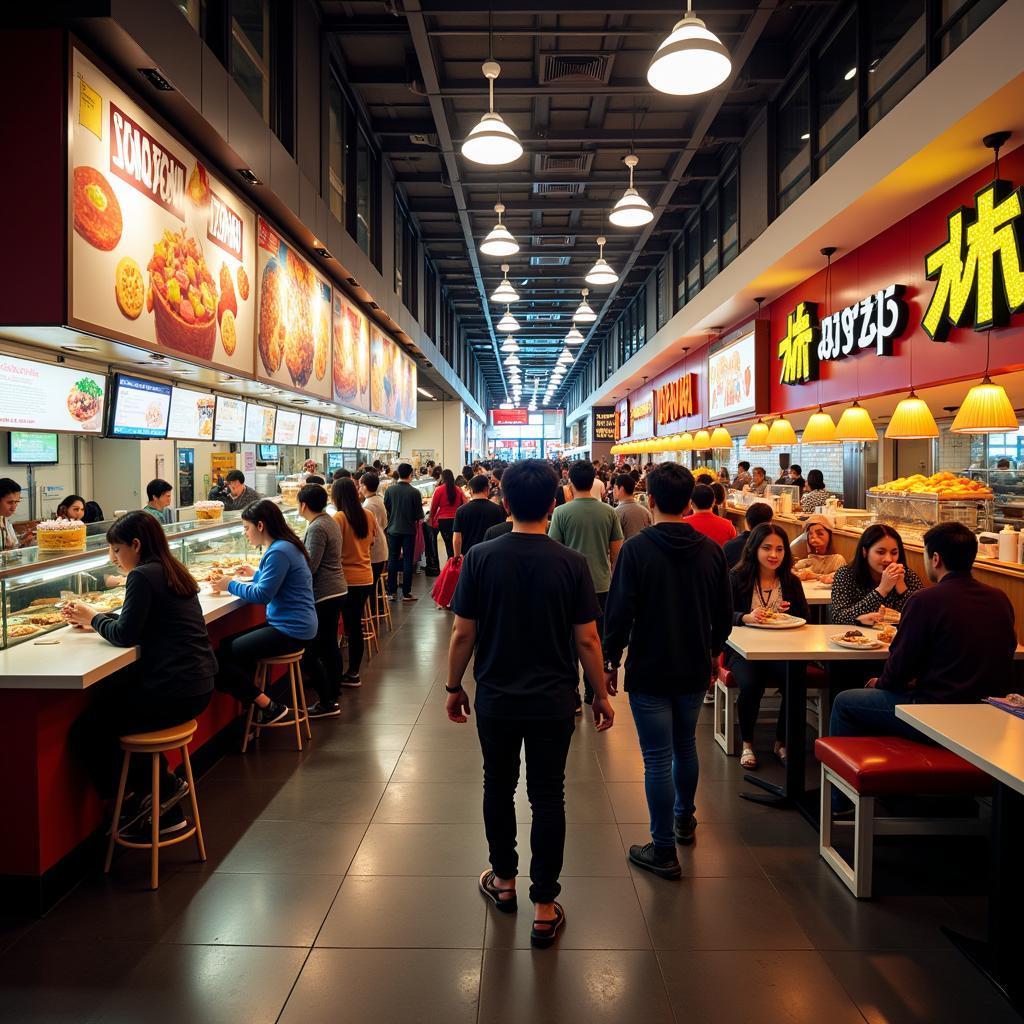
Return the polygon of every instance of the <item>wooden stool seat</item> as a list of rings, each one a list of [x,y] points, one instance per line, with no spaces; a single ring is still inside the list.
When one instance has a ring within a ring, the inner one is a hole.
[[[151,889],[157,889],[159,882],[159,852],[161,848],[176,845],[195,836],[200,861],[206,860],[198,803],[188,750],[188,745],[197,729],[197,722],[193,719],[179,725],[147,732],[120,736],[120,745],[124,753],[123,765],[115,803],[113,822],[105,863],[104,872],[109,874],[115,846],[151,850]],[[192,811],[193,825],[169,839],[160,840],[160,800],[161,754],[173,750],[180,750]],[[149,842],[136,842],[125,839],[118,828],[120,821],[132,753],[147,755],[151,757],[151,837]]]
[[[254,683],[260,692],[265,692],[270,667],[286,666],[290,689],[293,714],[291,718],[278,722],[263,724],[255,717],[257,709],[255,702],[250,705],[246,719],[245,728],[241,751],[245,754],[251,737],[257,739],[263,729],[295,727],[297,750],[302,751],[302,726],[304,722],[308,740],[312,738],[307,710],[300,664],[304,654],[304,649],[292,653],[266,657],[257,661]]]

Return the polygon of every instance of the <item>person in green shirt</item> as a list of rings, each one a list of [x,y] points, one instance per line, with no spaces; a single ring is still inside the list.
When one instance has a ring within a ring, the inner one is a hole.
[[[171,521],[171,514],[169,508],[172,499],[173,489],[172,485],[165,480],[157,478],[147,483],[147,503],[142,510],[153,516],[163,526],[169,525]]]
[[[593,493],[596,473],[592,462],[582,460],[571,463],[569,478],[573,493],[573,500],[554,508],[548,533],[553,539],[582,554],[586,559],[602,614],[597,623],[599,635],[603,633],[603,612],[617,556],[623,542],[623,532],[619,518],[611,507],[596,498]],[[585,680],[585,700],[589,705],[593,700],[593,692],[589,680]],[[582,714],[582,705],[577,698],[577,714]]]

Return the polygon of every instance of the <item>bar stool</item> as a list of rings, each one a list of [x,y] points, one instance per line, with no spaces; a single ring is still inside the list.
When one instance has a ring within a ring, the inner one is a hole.
[[[375,627],[375,620],[372,613],[368,613],[363,616],[362,621],[362,634],[368,661],[372,660],[373,647],[375,644],[378,655],[380,652],[380,646],[377,631]]]
[[[393,628],[392,613],[386,589],[385,577],[383,573],[378,577],[374,595],[374,615],[375,625],[379,633],[382,623],[386,623],[389,633]]]
[[[149,849],[151,853],[151,889],[158,889],[159,848],[175,845],[195,836],[200,860],[205,862],[206,856],[196,792],[187,746],[198,727],[195,719],[161,730],[120,736],[120,744],[124,754],[123,765],[114,810],[114,825],[111,831],[103,873],[110,872],[115,845],[136,849]],[[130,758],[133,753],[150,755],[152,764],[151,806],[153,811],[150,843],[135,843],[123,838],[118,828],[129,770]],[[180,750],[188,786],[193,818],[193,826],[181,834],[165,840],[159,839],[160,821],[160,800],[161,754],[174,750]]]
[[[311,730],[308,718],[300,664],[304,651],[300,650],[294,653],[260,659],[257,663],[254,683],[260,692],[264,692],[267,684],[269,668],[286,665],[290,686],[294,721],[284,721],[262,725],[255,718],[256,709],[255,701],[251,704],[248,712],[241,752],[246,752],[250,737],[254,732],[254,738],[258,739],[262,729],[294,726],[298,751],[303,749],[302,742],[301,723],[305,723],[307,737],[311,740]]]

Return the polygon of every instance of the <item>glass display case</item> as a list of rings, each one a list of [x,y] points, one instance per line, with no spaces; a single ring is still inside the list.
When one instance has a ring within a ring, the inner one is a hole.
[[[728,504],[744,509],[758,502],[771,505],[776,514],[791,514],[800,510],[799,497],[799,488],[794,485],[769,484],[766,489],[765,494],[761,496],[749,491],[742,491],[732,490],[728,492]]]
[[[1024,525],[1024,469],[1012,468],[1012,462],[1008,467],[971,468],[961,471],[962,476],[977,480],[987,485],[992,490],[994,497],[993,519],[995,528],[999,528],[1007,522],[1019,529]]]
[[[989,498],[964,500],[947,500],[935,495],[907,493],[869,493],[866,498],[867,511],[871,513],[872,521],[885,523],[897,529],[904,541],[922,542],[924,533],[934,525],[943,522],[960,522],[974,532],[993,529],[993,500]]]

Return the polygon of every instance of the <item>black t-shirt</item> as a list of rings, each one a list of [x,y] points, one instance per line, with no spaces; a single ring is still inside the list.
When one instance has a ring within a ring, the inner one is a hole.
[[[483,541],[490,541],[513,531],[513,525],[511,521],[505,521],[487,529],[484,535]]]
[[[485,499],[471,499],[457,509],[454,521],[453,532],[461,534],[461,552],[464,556],[477,544],[483,541],[487,529],[504,521],[506,517],[504,510],[489,500]]]
[[[475,704],[478,714],[529,719],[571,717],[574,713],[578,677],[573,644],[573,626],[597,620],[600,613],[585,557],[542,534],[511,533],[475,547],[463,563],[451,610],[461,617],[476,621],[475,677],[477,684]]]

